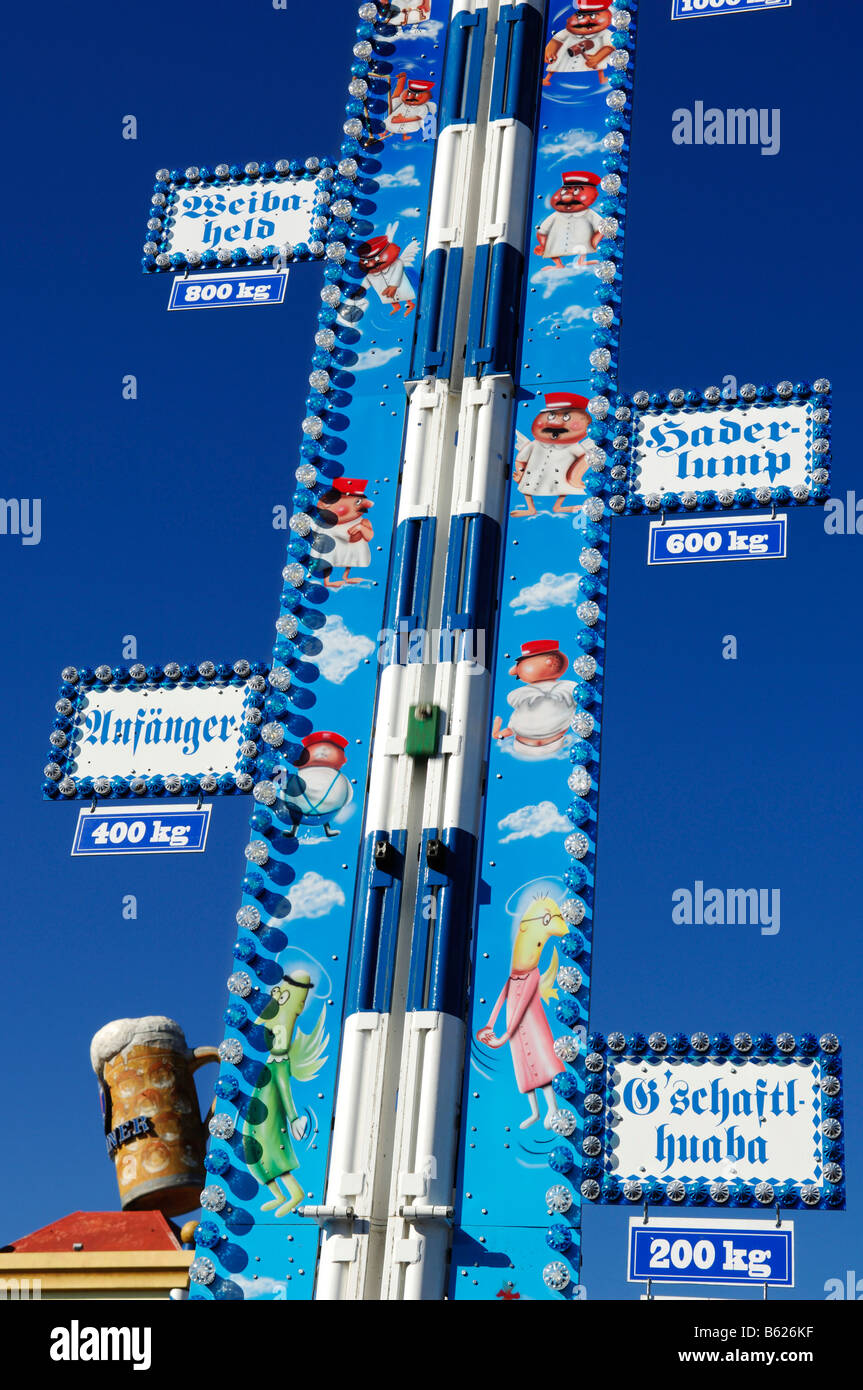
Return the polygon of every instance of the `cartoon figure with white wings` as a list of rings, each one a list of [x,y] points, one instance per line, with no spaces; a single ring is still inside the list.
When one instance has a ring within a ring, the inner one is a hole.
[[[416,134],[421,134],[424,139],[433,138],[437,105],[432,99],[435,85],[434,81],[409,78],[407,73],[400,73],[389,99],[389,114],[385,121],[385,138],[400,135],[404,142]]]
[[[420,249],[420,242],[414,237],[403,250],[393,241],[398,227],[398,222],[388,225],[385,236],[376,236],[358,248],[359,263],[365,275],[361,284],[363,289],[373,289],[383,304],[391,304],[391,316],[398,313],[403,304],[405,317],[414,310],[416,302],[416,291],[405,269],[414,264]]]
[[[391,14],[389,22],[397,27],[402,28],[422,23],[429,18],[431,6],[431,0],[393,0],[389,7]]]
[[[299,1115],[292,1095],[291,1082],[311,1082],[328,1060],[324,1054],[330,1038],[324,1031],[326,1007],[322,1008],[317,1022],[308,1035],[297,1029],[296,1025],[313,987],[310,976],[304,971],[298,970],[286,975],[271,991],[272,1000],[262,1011],[256,1022],[264,1025],[270,1043],[270,1053],[258,1076],[247,1110],[242,1130],[244,1155],[250,1171],[274,1196],[261,1206],[264,1211],[274,1210],[277,1218],[294,1210],[304,1198],[304,1190],[293,1174],[300,1165],[291,1140],[302,1141],[307,1131],[309,1117]]]

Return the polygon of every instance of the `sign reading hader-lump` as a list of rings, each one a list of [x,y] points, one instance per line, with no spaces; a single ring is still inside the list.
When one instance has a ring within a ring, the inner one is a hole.
[[[673,410],[641,414],[635,426],[632,460],[633,490],[641,494],[654,494],[784,487],[812,489],[819,462],[812,426],[814,406],[808,402],[742,408],[737,406],[709,411]]]

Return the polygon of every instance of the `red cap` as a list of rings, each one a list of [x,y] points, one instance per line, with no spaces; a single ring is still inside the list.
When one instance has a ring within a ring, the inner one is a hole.
[[[357,479],[342,477],[333,480],[332,485],[333,489],[345,495],[352,496],[362,496],[365,492],[368,480],[366,479]]]
[[[519,660],[548,653],[559,653],[559,642],[550,640],[538,640],[530,642],[523,643],[521,647],[521,656]]]
[[[586,411],[589,402],[584,396],[569,392],[560,392],[556,393],[545,393],[546,410],[576,409]]]
[[[415,92],[423,92],[428,95],[433,91],[435,85],[434,81],[430,81],[415,79],[411,79],[408,83],[408,90]]]
[[[358,249],[358,253],[361,257],[376,253],[384,249],[389,243],[387,236],[377,236],[362,244]]]
[[[564,186],[587,183],[598,187],[601,181],[600,175],[587,171],[571,171],[563,173],[562,177]]]
[[[604,10],[609,7],[610,0],[575,0],[578,10],[582,11],[593,12]]]
[[[310,734],[301,740],[303,745],[306,749],[318,743],[329,743],[343,750],[346,749],[348,741],[339,734],[329,731],[318,731]]]

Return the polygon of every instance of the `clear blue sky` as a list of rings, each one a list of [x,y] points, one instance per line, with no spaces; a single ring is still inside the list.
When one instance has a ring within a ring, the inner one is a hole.
[[[42,543],[1,535],[4,785],[0,844],[6,888],[5,1105],[0,1242],[75,1210],[117,1205],[87,1050],[91,1034],[110,1018],[162,1011],[182,1021],[192,1045],[219,1041],[250,802],[217,801],[206,857],[72,861],[69,857],[76,808],[42,803],[39,788],[61,665],[120,661],[123,635],[134,634],[144,662],[269,656],[285,537],[271,527],[272,506],[290,501],[319,287],[316,271],[297,267],[283,311],[167,316],[168,281],[138,271],[151,179],[156,167],[324,154],[338,148],[355,8],[348,0],[275,12],[262,0],[243,9],[215,0],[207,8],[177,3],[154,20],[108,3],[19,11],[9,24],[4,100],[14,168],[3,273],[6,317],[4,497],[42,497]],[[836,1030],[845,1044],[849,1212],[799,1215],[798,1297],[823,1297],[824,1282],[859,1266],[860,967],[857,856],[861,829],[860,646],[854,597],[863,574],[863,536],[827,536],[819,512],[793,513],[788,561],[647,571],[645,520],[626,517],[614,527],[592,1021],[599,1030]],[[851,11],[800,0],[787,12],[670,24],[668,0],[642,5],[625,288],[622,385],[629,389],[829,375],[834,383],[834,491],[855,489],[858,449],[849,432],[859,373],[860,280],[841,229],[858,221],[860,194],[848,167],[857,113]],[[782,108],[782,150],[679,148],[671,142],[672,110],[694,104]],[[673,926],[670,894],[699,880],[721,887],[779,887],[782,931]],[[586,1213],[584,1278],[590,1297],[625,1298],[623,1212]],[[123,895],[137,895],[138,920],[122,920]],[[122,377],[137,375],[138,400],[122,400]],[[738,637],[738,660],[722,660],[724,635]],[[122,118],[137,116],[138,140],[122,140]]]

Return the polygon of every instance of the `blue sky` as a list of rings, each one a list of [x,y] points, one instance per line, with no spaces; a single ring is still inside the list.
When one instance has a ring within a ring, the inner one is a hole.
[[[151,180],[156,167],[324,154],[338,146],[355,4],[332,0],[323,25],[315,8],[234,7],[217,0],[206,9],[178,3],[152,24],[106,3],[14,16],[3,98],[14,137],[15,198],[4,270],[7,329],[4,496],[42,498],[41,544],[1,535],[4,771],[1,849],[6,890],[5,1014],[7,1139],[2,1151],[1,1241],[71,1212],[117,1205],[88,1058],[89,1036],[110,1018],[156,1012],[179,1018],[192,1045],[220,1041],[249,802],[217,801],[206,857],[78,861],[69,858],[76,808],[43,804],[38,793],[61,666],[120,662],[123,636],[134,633],[143,662],[268,656],[285,538],[271,527],[272,506],[290,501],[319,285],[310,266],[292,272],[286,307],[253,314],[166,315],[168,282],[138,272]],[[621,518],[613,536],[593,998],[597,1029],[837,1031],[845,1044],[849,1212],[798,1215],[798,1297],[823,1297],[824,1282],[859,1266],[859,963],[856,855],[860,833],[859,634],[853,597],[863,572],[863,536],[826,535],[821,514],[792,513],[788,561],[646,570],[646,520]],[[796,0],[789,12],[670,23],[667,0],[651,0],[640,25],[621,374],[624,389],[830,376],[834,383],[834,493],[856,488],[850,409],[858,379],[859,278],[840,228],[857,220],[859,194],[846,165],[855,122],[850,23],[815,0]],[[673,145],[672,111],[695,103],[781,108],[781,153]],[[781,931],[771,938],[745,927],[673,926],[671,893],[700,879],[711,886],[780,888]],[[590,1297],[625,1298],[623,1212],[586,1213],[584,1279]],[[124,115],[138,117],[138,140],[121,139]],[[138,400],[122,400],[122,378],[137,376]],[[721,659],[726,634],[738,638],[738,660]],[[138,898],[137,920],[121,917],[126,894]]]

